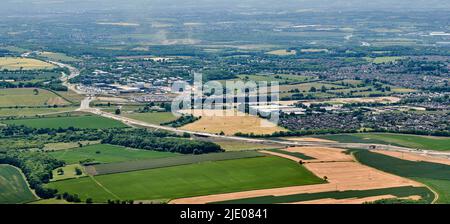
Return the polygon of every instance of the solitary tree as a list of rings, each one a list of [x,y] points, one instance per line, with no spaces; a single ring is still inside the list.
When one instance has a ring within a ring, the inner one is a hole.
[[[76,167],[75,170],[75,175],[78,176],[82,175],[82,170],[80,168]]]
[[[57,171],[57,174],[60,175],[64,175],[64,170],[61,168],[60,167]]]

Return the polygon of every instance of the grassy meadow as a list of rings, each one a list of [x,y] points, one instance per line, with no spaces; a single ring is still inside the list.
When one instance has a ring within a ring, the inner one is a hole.
[[[219,145],[226,151],[239,151],[256,150],[269,149],[280,148],[284,147],[283,145],[271,144],[265,144],[250,142],[243,141],[223,140],[214,140],[213,142]]]
[[[42,61],[34,59],[27,58],[13,57],[0,57],[0,70],[5,70],[3,69],[12,70],[36,70],[51,69],[55,68],[55,66],[49,63]]]
[[[12,166],[8,165],[0,165],[0,204],[13,204],[24,203],[36,200],[37,198],[30,190],[26,181],[20,171],[16,168]]]
[[[396,158],[376,153],[371,152],[367,150],[351,150],[357,160],[363,164],[367,165],[379,170],[418,181],[426,185],[436,191],[439,196],[438,203],[450,203],[450,166],[448,165],[426,162],[419,162],[403,160]]]
[[[52,181],[58,181],[67,179],[78,178],[86,176],[86,174],[83,167],[81,165],[77,164],[71,164],[54,170],[53,171],[52,173],[53,177],[51,180]],[[77,168],[82,171],[80,175],[77,175],[75,171]],[[58,173],[58,170],[61,169],[63,170],[63,174]]]
[[[171,112],[150,112],[148,113],[136,113],[124,114],[124,116],[133,119],[141,121],[152,124],[156,124],[158,125],[164,123],[173,121],[177,119]]]
[[[142,159],[138,160],[103,164],[94,165],[85,167],[87,172],[92,175],[100,175],[129,172],[141,170],[155,169],[167,167],[186,165],[205,162],[220,161],[260,157],[265,156],[262,154],[257,152],[251,151],[245,152],[236,152],[214,153],[195,155],[170,156],[166,157],[158,158]]]
[[[65,107],[59,107],[55,108],[51,107],[50,108],[46,107],[32,108],[0,108],[0,118],[3,117],[32,117],[41,115],[52,114],[67,112],[73,111],[77,109],[76,107],[72,107],[69,106]]]
[[[126,148],[126,147],[103,144],[96,144],[73,149],[61,150],[50,152],[51,155],[56,158],[64,161],[68,164],[74,164],[84,160],[90,160],[101,163],[108,163],[128,161],[148,159],[164,158],[169,157],[177,156],[178,154],[167,152],[163,152],[144,150]]]
[[[241,75],[237,76],[242,80],[247,81],[253,81],[258,82],[262,81],[269,82],[290,83],[295,83],[304,82],[317,79],[315,77],[311,77],[298,75],[284,74],[269,74],[267,75]]]
[[[63,53],[47,52],[46,50],[45,52],[41,52],[39,55],[53,61],[71,62],[76,62],[80,61],[80,60],[69,56]]]
[[[101,141],[80,141],[76,142],[63,142],[49,143],[45,144],[43,149],[46,151],[56,151],[61,150],[78,148],[80,143],[84,146],[92,145],[101,143],[99,142]]]
[[[53,129],[62,128],[67,128],[71,127],[85,129],[113,128],[121,128],[126,126],[121,122],[98,116],[90,115],[84,116],[68,116],[41,118],[20,119],[14,120],[5,120],[1,122],[5,124],[23,125],[34,128],[55,128]]]
[[[370,58],[366,58],[366,60],[372,63],[376,64],[389,63],[396,62],[396,61],[404,59],[404,57],[387,56],[385,57],[380,57]]]
[[[284,50],[275,50],[267,52],[266,54],[280,56],[285,56],[296,55],[297,52],[294,50],[289,50],[291,51],[286,50],[282,49]]]
[[[4,107],[27,106],[42,106],[65,105],[70,104],[62,98],[51,92],[46,90],[41,89],[37,89],[37,91],[33,88],[19,88],[15,89],[0,89],[0,107]]]
[[[259,157],[254,158],[209,162],[199,163],[195,164],[114,174],[52,182],[46,186],[57,189],[61,192],[78,193],[83,200],[89,197],[93,198],[95,202],[104,202],[110,199],[154,200],[163,199],[169,199],[250,190],[303,185],[323,183],[323,180],[315,176],[303,167],[296,163],[286,159],[275,157]]]

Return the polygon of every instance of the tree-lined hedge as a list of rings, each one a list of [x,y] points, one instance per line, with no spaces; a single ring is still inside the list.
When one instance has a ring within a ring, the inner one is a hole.
[[[106,138],[102,140],[102,143],[107,144],[119,145],[127,147],[149,150],[161,151],[178,153],[187,154],[201,154],[206,153],[221,152],[223,151],[220,146],[214,143],[210,142],[206,142],[173,137],[162,138],[160,137],[156,137],[151,134],[146,134],[143,132],[139,135],[134,135],[130,131],[129,133],[125,132],[126,133],[112,133]]]

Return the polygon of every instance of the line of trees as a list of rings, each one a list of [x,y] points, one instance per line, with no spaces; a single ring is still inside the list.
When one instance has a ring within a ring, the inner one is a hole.
[[[180,135],[173,133],[161,131],[150,131],[146,129],[94,129],[96,130],[88,129],[64,128],[52,129],[46,128],[42,129],[38,129],[21,126],[9,125],[0,129],[0,138],[26,138],[29,140],[38,140],[42,142],[73,142],[85,140],[91,141],[100,140],[105,144],[111,144],[140,149],[171,152],[186,154],[199,154],[223,151],[221,147],[215,143],[196,140],[191,140],[189,135]]]
[[[56,91],[68,91],[67,87],[62,85],[62,83],[58,80],[53,80],[55,81],[43,82],[17,82],[17,83],[1,81],[0,84],[0,88],[45,88],[50,89]]]
[[[177,137],[163,138],[154,136],[153,134],[142,132],[138,135],[134,132],[129,132],[121,133],[115,132],[109,134],[106,138],[102,140],[102,143],[107,144],[119,145],[127,147],[159,151],[179,153],[186,154],[198,154],[218,152],[222,152],[223,150],[220,146],[214,143],[210,142],[204,142],[202,141],[185,139]]]
[[[184,115],[176,119],[176,120],[164,123],[161,124],[161,125],[173,127],[177,128],[194,122],[200,119],[201,118],[196,117],[192,115]]]

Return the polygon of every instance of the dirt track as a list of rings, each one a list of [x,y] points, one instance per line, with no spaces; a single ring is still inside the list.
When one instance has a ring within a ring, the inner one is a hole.
[[[428,162],[437,163],[448,165],[450,165],[450,160],[442,158],[430,157],[430,156],[414,154],[413,153],[401,152],[382,150],[375,150],[371,151],[373,152],[390,156],[405,160],[414,161],[424,161]]]
[[[358,163],[354,161],[351,155],[344,154],[342,149],[319,147],[294,147],[286,150],[293,152],[300,152],[308,156],[316,158],[315,160],[308,160],[304,166],[319,177],[327,177],[328,183],[324,184],[300,186],[239,192],[180,199],[173,200],[169,203],[178,204],[199,204],[231,200],[255,197],[268,196],[272,195],[277,196],[307,193],[316,193],[320,192],[354,190],[363,190],[387,188],[405,186],[423,186],[422,184],[400,177],[383,172]],[[281,156],[284,158],[291,159],[299,162],[298,158],[271,152],[271,155]],[[361,203],[359,199],[349,199],[348,203]]]
[[[347,150],[337,148],[327,147],[291,147],[284,150],[291,152],[298,152],[314,158],[315,158],[315,160],[311,160],[303,161],[308,163],[313,162],[334,162],[353,161],[352,155],[348,155],[344,153]]]
[[[290,141],[307,142],[324,142],[331,143],[335,142],[335,141],[323,139],[310,137],[285,137],[281,139]]]
[[[301,160],[301,159],[296,157],[285,154],[284,154],[270,151],[263,150],[259,151],[259,152],[271,155],[280,157],[295,161],[296,162],[300,162]]]

